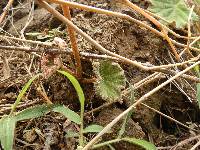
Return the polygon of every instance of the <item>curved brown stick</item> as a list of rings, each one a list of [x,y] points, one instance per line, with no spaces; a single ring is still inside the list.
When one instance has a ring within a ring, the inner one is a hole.
[[[76,73],[78,78],[81,78],[82,76],[82,69],[80,56],[76,40],[76,35],[74,31],[74,29],[69,26],[67,26],[68,31],[70,39],[73,52],[74,58],[75,58],[76,68]],[[62,6],[61,4],[63,12],[65,17],[71,21],[70,9],[69,8],[66,4],[63,4]]]

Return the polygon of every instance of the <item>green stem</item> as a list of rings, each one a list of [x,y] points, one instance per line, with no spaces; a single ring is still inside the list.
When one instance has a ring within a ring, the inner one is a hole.
[[[16,109],[16,108],[21,100],[28,89],[31,85],[33,81],[41,75],[43,74],[38,74],[34,76],[33,76],[25,85],[20,92],[17,98],[17,99],[13,105],[11,111],[9,115],[11,116],[14,112]]]
[[[102,146],[106,146],[106,145],[118,142],[119,142],[123,139],[116,139],[108,141],[98,144],[94,145],[92,148],[92,149],[96,149],[102,147]]]

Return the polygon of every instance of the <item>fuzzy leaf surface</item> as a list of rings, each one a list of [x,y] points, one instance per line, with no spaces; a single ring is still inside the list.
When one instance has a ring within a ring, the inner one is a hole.
[[[175,23],[177,28],[181,28],[185,26],[186,25],[188,21],[188,17],[190,12],[190,10],[185,3],[184,0],[151,0],[152,6],[148,9],[152,12],[165,19],[166,20],[170,23],[176,22]],[[193,13],[192,17],[193,19],[197,17],[195,13]]]
[[[118,63],[107,61],[99,61],[101,62],[94,63],[93,68],[97,77],[97,80],[95,84],[95,89],[97,94],[99,95],[104,99],[110,101],[114,101],[120,98],[121,96],[121,90],[125,87],[126,81],[126,80],[123,69],[122,69]]]

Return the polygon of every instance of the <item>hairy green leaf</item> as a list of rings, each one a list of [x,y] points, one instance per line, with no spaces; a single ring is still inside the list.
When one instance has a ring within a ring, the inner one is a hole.
[[[84,133],[94,133],[97,132],[95,133],[100,132],[102,131],[104,127],[99,125],[93,125],[95,124],[91,125],[90,125],[83,130]]]
[[[153,5],[149,8],[151,12],[152,12],[163,18],[169,22],[170,23],[176,22],[176,27],[179,28],[183,27],[187,24],[188,20],[188,15],[189,17],[190,10],[185,3],[184,0],[151,0],[152,4]],[[193,19],[195,19],[197,17],[195,13],[193,13],[192,18]]]
[[[17,106],[26,92],[34,80],[40,76],[38,75],[40,75],[42,74],[38,74],[34,76],[25,84],[25,85],[20,92],[18,96],[16,101],[15,102],[12,107],[11,113],[9,114],[12,114],[15,110]]]
[[[15,117],[16,121],[26,120],[27,119],[31,119],[35,118],[40,117],[50,112],[52,108],[51,106],[45,105],[37,105],[39,106],[34,106],[26,109],[16,114]]]
[[[60,105],[61,106],[57,106],[53,108],[54,113],[55,112],[58,112],[62,114],[71,121],[76,122],[74,123],[80,124],[81,123],[81,119],[79,115],[70,109],[64,106]]]
[[[10,116],[5,116],[7,117],[3,117],[0,121],[0,141],[2,146],[4,150],[12,150],[13,145],[14,133],[16,121],[14,117]]]
[[[135,144],[144,148],[147,150],[156,150],[157,149],[156,146],[151,143],[144,140],[142,140],[134,138],[124,138],[121,140],[126,141],[130,143]]]
[[[98,95],[99,95],[104,99],[110,101],[114,101],[120,98],[121,96],[121,90],[125,87],[126,81],[126,80],[123,69],[122,69],[118,63],[107,61],[102,61],[94,63],[93,68],[97,77],[97,81],[95,83],[95,89]]]

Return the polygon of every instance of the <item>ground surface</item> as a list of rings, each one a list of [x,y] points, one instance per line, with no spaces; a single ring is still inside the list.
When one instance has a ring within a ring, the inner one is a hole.
[[[164,40],[148,30],[134,23],[121,19],[93,13],[76,10],[72,10],[72,21],[81,29],[88,34],[105,48],[122,56],[144,63],[149,63],[155,65],[167,64],[172,61],[170,58],[168,44]],[[78,130],[75,124],[70,123],[61,115],[55,113],[51,113],[43,117],[36,119],[24,121],[17,124],[14,149],[75,149],[77,143],[77,139],[69,139],[64,136],[68,129]],[[152,142],[158,147],[163,147],[172,146],[181,141],[190,137],[192,133],[187,129],[161,116],[155,112],[141,105],[135,109],[133,114],[127,125],[126,130],[123,136],[133,137],[147,140]],[[146,104],[172,117],[185,124],[191,124],[197,128],[199,124],[199,110],[195,102],[195,86],[191,83],[185,84],[182,80],[177,82],[178,86],[187,91],[187,96],[182,92],[172,83],[153,95],[144,102]],[[0,112],[1,116],[9,113],[11,104],[13,104],[20,90],[30,77],[30,73],[35,74],[39,72],[41,59],[36,56],[23,52],[7,51],[1,50],[1,53],[8,58],[11,72],[11,78],[4,80],[3,70],[0,75]],[[49,78],[42,81],[48,96],[53,103],[60,103],[64,104],[79,113],[79,104],[75,90],[68,80],[61,76],[55,73]],[[24,34],[27,39],[40,40],[32,36],[26,36],[26,33],[37,32],[41,32],[45,33],[59,27],[61,33],[56,32],[53,36],[58,36],[65,39],[70,48],[70,42],[68,36],[66,38],[65,26],[60,21],[56,19],[45,10],[40,8],[36,4],[33,19],[25,29]],[[122,103],[117,102],[100,110],[85,116],[85,125],[95,123],[105,126],[130,105],[125,96]],[[23,28],[29,16],[30,4],[25,1],[15,5],[14,15],[7,19],[3,25],[3,29],[10,34],[17,36],[21,34],[20,32]],[[98,1],[88,0],[86,1],[77,1],[80,3],[125,13],[152,26],[150,22],[135,12],[118,7],[107,1],[103,0]],[[104,104],[106,102],[94,93],[93,83],[81,83],[86,97],[86,103],[85,108],[87,112]],[[120,65],[124,70],[128,81],[132,84],[136,83],[153,73],[142,71],[137,68],[121,63]],[[18,111],[37,104],[41,104],[44,102],[36,91],[36,87],[33,85],[28,93],[19,106]],[[89,43],[82,37],[78,34],[78,46],[80,51],[101,54],[97,49]],[[140,97],[167,79],[163,77],[136,90],[136,99]],[[92,72],[92,60],[83,58],[82,63],[85,77],[91,77],[95,75]],[[121,142],[113,145],[117,150],[123,149],[125,150],[140,149],[128,143]],[[116,138],[121,121],[113,128],[113,132],[102,137],[103,141]],[[70,61],[72,57],[62,54],[62,62],[72,69],[74,64]],[[182,150],[186,150],[194,144],[189,142],[185,147],[176,148]],[[12,41],[6,41],[1,40],[0,45],[12,45]],[[140,1],[137,4],[144,8],[148,6],[147,2]],[[0,13],[6,2],[1,0],[0,5]],[[86,135],[88,141],[94,136]],[[0,68],[3,68],[3,63],[1,59],[0,64]],[[44,41],[53,39],[41,39]],[[60,10],[57,6],[53,6],[57,9]],[[5,35],[5,31],[0,34]],[[107,149],[106,146],[101,149]]]

